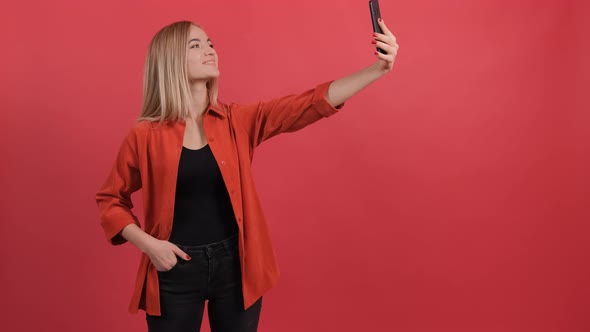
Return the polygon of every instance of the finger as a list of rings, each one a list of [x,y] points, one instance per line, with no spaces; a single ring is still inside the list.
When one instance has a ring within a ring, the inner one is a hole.
[[[388,44],[381,42],[376,42],[375,46],[385,51],[390,54],[396,51],[394,46],[392,46]]]
[[[394,52],[395,53],[397,53],[399,49],[399,45],[397,44],[393,44],[395,45],[392,45]]]
[[[392,35],[391,36],[378,33],[374,33],[373,36],[374,39],[377,40],[384,42],[391,43],[396,43],[397,41],[396,37]]]
[[[393,35],[386,25],[385,25],[384,21],[380,18],[378,19],[378,23],[381,28],[381,29],[386,35],[393,36]]]
[[[182,250],[176,246],[173,246],[173,252],[178,256],[187,261],[191,259],[191,257]]]
[[[393,63],[394,59],[394,55],[390,54],[383,54],[379,52],[374,52],[377,54],[378,58],[387,62],[389,62]]]
[[[168,270],[170,270],[175,266],[177,265],[178,261],[178,260],[177,256],[173,254],[168,263],[167,262]]]
[[[159,263],[158,265],[154,264],[154,267],[155,265],[157,271],[164,272],[169,271],[177,264],[177,260],[175,257],[174,260],[170,262],[163,263],[160,265]]]

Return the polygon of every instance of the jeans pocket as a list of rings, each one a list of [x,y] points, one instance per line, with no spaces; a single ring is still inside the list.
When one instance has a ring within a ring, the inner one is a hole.
[[[165,271],[158,271],[158,273],[165,274],[170,274],[177,271],[178,270],[184,268],[182,267],[188,264],[188,261],[186,261],[183,259],[177,256],[177,261],[175,265],[170,269]]]

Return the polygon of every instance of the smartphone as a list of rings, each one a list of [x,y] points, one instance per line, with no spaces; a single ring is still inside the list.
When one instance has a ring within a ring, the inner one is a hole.
[[[379,4],[378,0],[369,0],[369,5],[372,23],[373,29],[374,32],[381,33],[382,35],[383,32],[380,27],[378,23],[378,19],[381,18]],[[377,51],[383,54],[387,53],[383,50],[377,47]]]

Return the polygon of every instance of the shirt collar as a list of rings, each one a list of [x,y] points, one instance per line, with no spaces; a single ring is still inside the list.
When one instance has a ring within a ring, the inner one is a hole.
[[[227,112],[223,106],[223,105],[218,102],[218,103],[217,107],[210,103],[208,106],[208,111],[210,111],[215,114],[223,118],[224,118],[227,116]]]

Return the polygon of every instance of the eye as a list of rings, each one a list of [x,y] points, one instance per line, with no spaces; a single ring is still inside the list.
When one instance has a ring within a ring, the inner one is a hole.
[[[198,48],[201,46],[199,44],[195,44],[190,47],[191,48]]]

